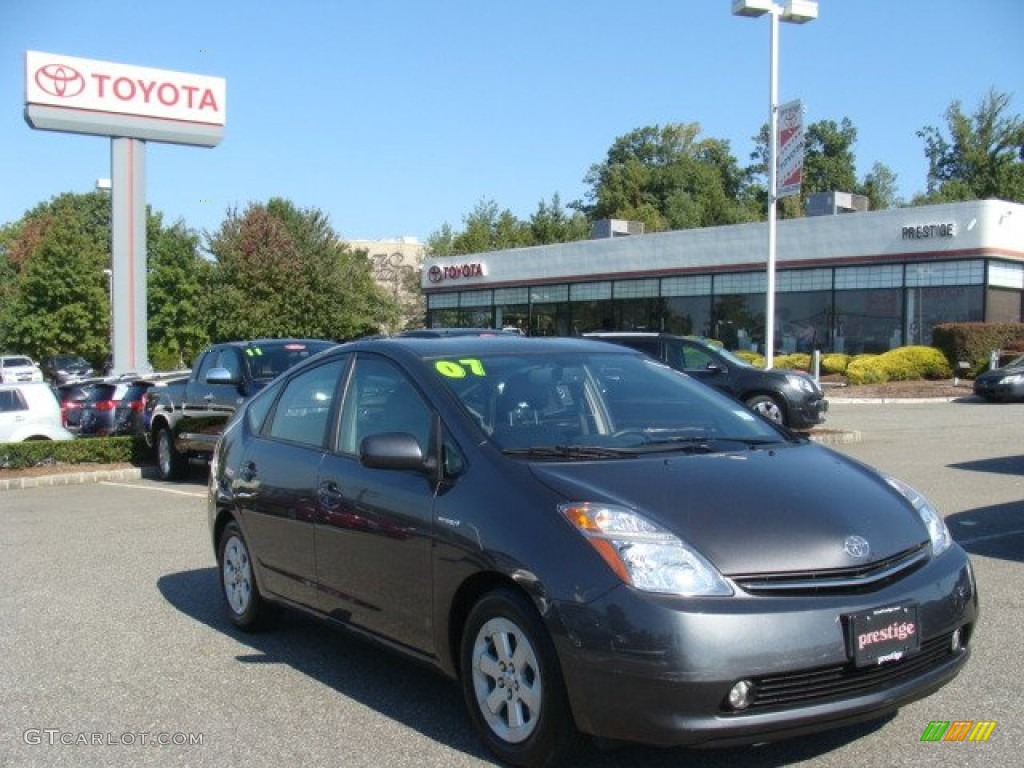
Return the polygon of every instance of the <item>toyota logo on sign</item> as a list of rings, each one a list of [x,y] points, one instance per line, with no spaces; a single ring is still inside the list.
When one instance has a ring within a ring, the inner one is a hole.
[[[34,79],[39,88],[49,95],[61,98],[74,98],[83,92],[86,84],[83,75],[71,66],[58,63],[50,63],[41,67],[36,71]]]
[[[428,279],[432,282],[439,282],[443,279],[443,275],[442,271],[440,267],[434,264],[428,271]]]

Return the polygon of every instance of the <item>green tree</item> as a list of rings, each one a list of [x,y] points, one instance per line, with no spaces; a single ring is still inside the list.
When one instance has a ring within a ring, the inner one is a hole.
[[[527,246],[533,244],[529,225],[519,220],[507,209],[499,210],[497,203],[492,200],[480,200],[468,215],[464,217],[465,230],[454,235],[450,241],[450,255],[460,255],[493,251]]]
[[[604,162],[592,165],[584,180],[591,187],[585,195],[589,202],[578,206],[591,221],[608,218],[643,221],[648,232],[738,223],[755,219],[756,212],[748,193],[748,177],[731,154],[727,140],[699,139],[700,127],[697,123],[642,127],[616,139],[608,151]]]
[[[1021,116],[1008,114],[1011,99],[1009,95],[991,90],[971,116],[965,113],[959,100],[953,100],[945,115],[948,135],[934,125],[923,128],[916,133],[925,142],[925,154],[929,164],[926,193],[915,198],[914,203],[919,204],[997,198],[1015,202],[1024,202],[1024,121]]]
[[[445,222],[440,228],[429,235],[426,241],[426,249],[428,254],[433,257],[445,257],[455,255],[455,242],[456,234],[450,223]]]
[[[181,221],[170,227],[164,227],[161,214],[151,212],[148,217],[147,232],[149,359],[156,369],[163,370],[189,366],[196,355],[209,340],[209,287],[213,266],[199,254],[199,236]]]
[[[585,216],[579,211],[570,212],[561,202],[560,197],[556,192],[548,203],[541,199],[536,210],[529,220],[529,227],[532,243],[536,245],[576,241],[589,238],[590,225]]]
[[[897,175],[884,164],[876,162],[858,189],[859,193],[868,197],[870,210],[884,210],[903,206],[903,202],[898,193],[897,186]]]
[[[465,229],[458,233],[447,222],[427,238],[427,251],[432,256],[439,257],[477,253],[586,239],[589,235],[591,225],[580,211],[563,205],[559,196],[556,192],[549,201],[541,200],[528,221],[519,220],[509,209],[500,209],[494,200],[481,200],[463,220]]]
[[[315,209],[299,210],[290,202],[276,197],[265,204],[250,204],[242,214],[232,209],[218,231],[208,238],[207,249],[216,261],[211,278],[211,340],[265,337],[307,337],[345,339],[378,332],[399,322],[399,311],[393,299],[374,282],[370,263],[364,251],[357,252],[340,240],[323,213]]]
[[[87,194],[66,193],[56,197],[27,213],[20,222],[5,228],[3,233],[4,271],[12,282],[5,287],[0,317],[0,347],[26,353],[37,359],[63,352],[77,352],[99,366],[109,352],[110,312],[107,276],[103,272],[110,267],[110,200],[104,192],[97,191]]]

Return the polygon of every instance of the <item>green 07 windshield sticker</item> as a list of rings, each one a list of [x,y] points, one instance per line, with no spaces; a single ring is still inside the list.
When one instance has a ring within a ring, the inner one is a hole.
[[[451,378],[463,378],[470,374],[476,376],[485,376],[486,374],[481,360],[474,358],[469,358],[456,361],[446,360],[436,361],[435,366],[436,370],[443,376]]]

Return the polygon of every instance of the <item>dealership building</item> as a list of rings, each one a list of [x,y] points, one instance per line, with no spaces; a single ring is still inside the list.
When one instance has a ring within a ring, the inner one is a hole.
[[[843,206],[850,197],[836,193],[822,209],[826,214],[777,222],[775,339],[778,352],[807,351],[878,352],[910,344],[932,344],[932,327],[947,322],[1021,322],[1024,311],[1024,206],[995,199],[867,212]],[[427,301],[428,326],[518,327],[531,335],[572,335],[597,330],[654,330],[714,337],[733,349],[761,350],[764,337],[767,276],[768,226],[765,222],[649,234],[626,234],[635,228],[613,222],[604,225],[605,238],[424,260],[421,285]]]

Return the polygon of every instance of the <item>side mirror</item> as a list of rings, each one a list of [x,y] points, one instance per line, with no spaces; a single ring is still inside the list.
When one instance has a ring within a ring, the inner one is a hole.
[[[360,462],[365,466],[371,468],[405,470],[423,470],[427,468],[425,460],[419,444],[412,434],[401,432],[388,432],[368,436],[361,441],[359,449]]]
[[[210,384],[234,384],[236,385],[240,383],[240,377],[231,373],[228,369],[221,367],[216,367],[209,370],[206,377],[206,382]]]

